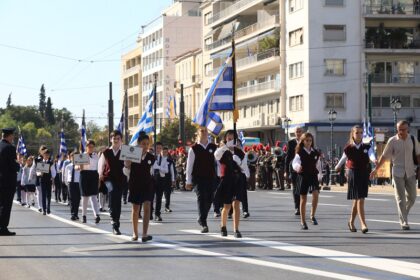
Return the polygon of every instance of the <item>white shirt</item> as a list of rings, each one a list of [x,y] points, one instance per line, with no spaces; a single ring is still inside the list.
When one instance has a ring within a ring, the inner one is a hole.
[[[95,153],[91,153],[93,154],[89,155],[89,164],[87,165],[83,165],[81,166],[81,170],[85,170],[96,171],[98,170],[99,156]]]
[[[301,161],[300,157],[298,153],[297,152],[293,160],[292,165],[293,169],[297,172],[300,170],[301,166]],[[319,156],[316,163],[316,167],[318,171],[318,179],[322,178],[322,170]],[[307,153],[310,154],[310,153],[315,150],[312,148],[309,150],[304,147],[303,146],[303,150]]]
[[[32,168],[24,166],[22,170],[21,184],[22,186],[29,185],[35,185],[36,183],[36,175],[34,172],[30,173],[31,169]],[[31,176],[32,174],[32,178]]]
[[[36,164],[38,164],[34,162],[34,163],[31,168],[31,173],[36,172],[37,177],[38,176],[42,176],[42,173],[41,172],[37,172],[36,169]],[[50,166],[50,171],[52,179],[53,177],[54,179],[56,175],[56,171],[53,165],[54,165],[54,164]],[[44,163],[48,163],[48,160],[43,160],[40,162]]]
[[[235,162],[240,168],[242,173],[247,177],[245,178],[249,178],[250,176],[249,168],[248,167],[247,157],[246,154],[242,160],[238,157],[240,161],[241,162]],[[215,158],[218,162],[218,168],[220,164],[220,159],[222,158],[224,153],[227,151],[231,152],[233,155],[234,151],[230,150],[227,146],[223,146],[219,148],[218,148],[215,153]],[[220,170],[218,173],[219,176],[220,172]]]
[[[347,160],[348,158],[344,151],[343,154],[341,158],[335,167],[335,169],[340,168]],[[369,150],[368,151],[368,155],[370,160],[374,163],[376,160],[376,156],[372,146],[371,146]],[[353,144],[358,150],[363,143],[361,143],[357,144],[353,142],[352,146]]]
[[[195,154],[192,148],[190,148],[188,152],[188,155],[186,169],[186,184],[192,184],[192,175],[195,158]],[[197,144],[201,145],[204,149],[207,149],[207,147],[210,143],[208,140],[205,145],[199,142]]]
[[[67,165],[65,169],[64,176],[63,176],[66,183],[68,184],[72,182],[72,174],[74,165],[75,164],[71,163]],[[80,171],[79,171],[75,169],[74,172],[74,183],[79,183],[80,175]]]
[[[105,157],[103,153],[102,152],[101,156],[98,161],[98,169],[99,177],[102,177],[104,169],[105,163]],[[111,149],[113,151],[114,155],[115,157],[121,149],[121,145],[119,148],[120,149],[114,150],[111,145],[111,147],[108,148]]]

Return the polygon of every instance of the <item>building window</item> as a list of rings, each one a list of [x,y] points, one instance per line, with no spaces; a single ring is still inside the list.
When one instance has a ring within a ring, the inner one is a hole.
[[[323,36],[324,41],[346,41],[346,26],[344,25],[324,25]]]
[[[303,0],[289,0],[289,13],[292,13],[303,8]]]
[[[289,79],[300,78],[298,77],[303,77],[303,62],[300,62],[296,63],[289,65]]]
[[[345,98],[345,93],[326,93],[325,96],[326,104],[326,108],[344,108],[345,106],[344,102]]]
[[[325,0],[325,6],[341,7],[344,6],[344,0]]]
[[[206,13],[204,16],[204,21],[205,25],[208,25],[209,24],[209,20],[212,16],[212,12],[208,12],[210,13]]]
[[[344,76],[345,74],[345,63],[346,61],[342,59],[326,59],[324,60],[325,64],[325,76]]]
[[[377,108],[390,108],[390,104],[392,99],[394,98],[398,98],[401,102],[402,107],[405,108],[411,107],[410,96],[400,96],[394,95],[396,96],[373,96],[372,99],[372,107]],[[413,106],[416,107],[418,101],[414,101],[417,99],[413,99]]]
[[[298,111],[302,111],[303,109],[303,95],[299,95],[297,96],[293,96],[289,98],[289,111],[293,112]]]
[[[289,32],[289,46],[292,47],[298,45],[302,45],[303,43],[303,28],[300,28],[293,31]]]
[[[418,108],[420,107],[420,97],[417,97],[413,98],[413,107]]]
[[[137,107],[139,104],[139,97],[138,99],[139,95],[137,94],[135,94],[134,97],[134,107]]]
[[[204,69],[205,75],[208,76],[209,76],[210,73],[212,69],[212,63],[207,63],[206,65],[205,63]]]
[[[209,37],[205,39],[205,46],[208,46],[212,44],[212,37]]]

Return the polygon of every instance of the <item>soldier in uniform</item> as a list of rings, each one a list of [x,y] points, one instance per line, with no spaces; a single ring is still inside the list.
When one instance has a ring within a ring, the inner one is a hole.
[[[259,189],[265,189],[266,187],[266,171],[264,167],[265,151],[264,146],[261,144],[259,144],[258,146],[259,156],[258,154],[257,165],[257,184]]]
[[[285,190],[284,181],[284,177],[285,155],[280,147],[280,141],[276,141],[276,147],[274,151],[273,164],[274,172],[276,180],[276,185],[279,190]]]
[[[249,173],[250,171],[250,176],[248,180],[248,189],[251,191],[255,191],[256,183],[256,174],[257,166],[256,168],[257,156],[257,146],[255,145],[253,145],[251,149],[250,147],[247,152],[248,165]]]
[[[10,232],[8,228],[13,201],[14,194],[16,189],[17,177],[17,172],[19,171],[20,167],[16,160],[16,148],[12,144],[14,137],[14,129],[2,129],[2,139],[0,143],[0,236],[11,236],[17,234],[14,232]]]
[[[176,161],[176,170],[177,176],[176,180],[177,188],[183,190],[185,190],[185,177],[186,163],[187,161],[186,156],[184,152],[184,150],[182,147],[178,149],[178,157]]]
[[[272,163],[273,157],[271,153],[271,149],[270,145],[266,144],[268,145],[265,148],[265,152],[266,150],[265,156],[263,162],[264,167],[266,176],[265,177],[265,189],[272,190],[273,188],[273,168]]]

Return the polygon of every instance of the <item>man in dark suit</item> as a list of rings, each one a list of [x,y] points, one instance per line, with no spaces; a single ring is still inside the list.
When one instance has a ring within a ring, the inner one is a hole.
[[[300,215],[299,207],[300,203],[300,195],[298,194],[294,194],[294,189],[296,188],[296,184],[297,174],[293,169],[291,165],[293,160],[295,156],[295,150],[300,137],[303,133],[304,132],[302,127],[296,127],[295,132],[296,138],[289,140],[287,144],[287,151],[285,167],[285,177],[291,179],[293,188],[293,194],[295,209],[295,215]]]
[[[16,160],[16,148],[12,144],[14,137],[14,129],[7,128],[9,129],[2,129],[2,139],[0,143],[0,236],[11,236],[17,234],[14,232],[10,232],[8,228],[13,201],[17,180],[17,173],[20,167]]]

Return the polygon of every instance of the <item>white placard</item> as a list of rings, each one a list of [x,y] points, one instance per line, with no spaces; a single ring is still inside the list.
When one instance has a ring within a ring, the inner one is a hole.
[[[49,163],[39,162],[36,165],[36,171],[38,172],[45,173],[49,173],[50,171],[50,165]]]
[[[77,165],[88,165],[90,162],[89,155],[85,153],[81,154],[74,154],[74,164]]]
[[[142,152],[142,148],[135,146],[123,145],[121,149],[120,160],[128,160],[136,163],[140,163],[141,161]]]

